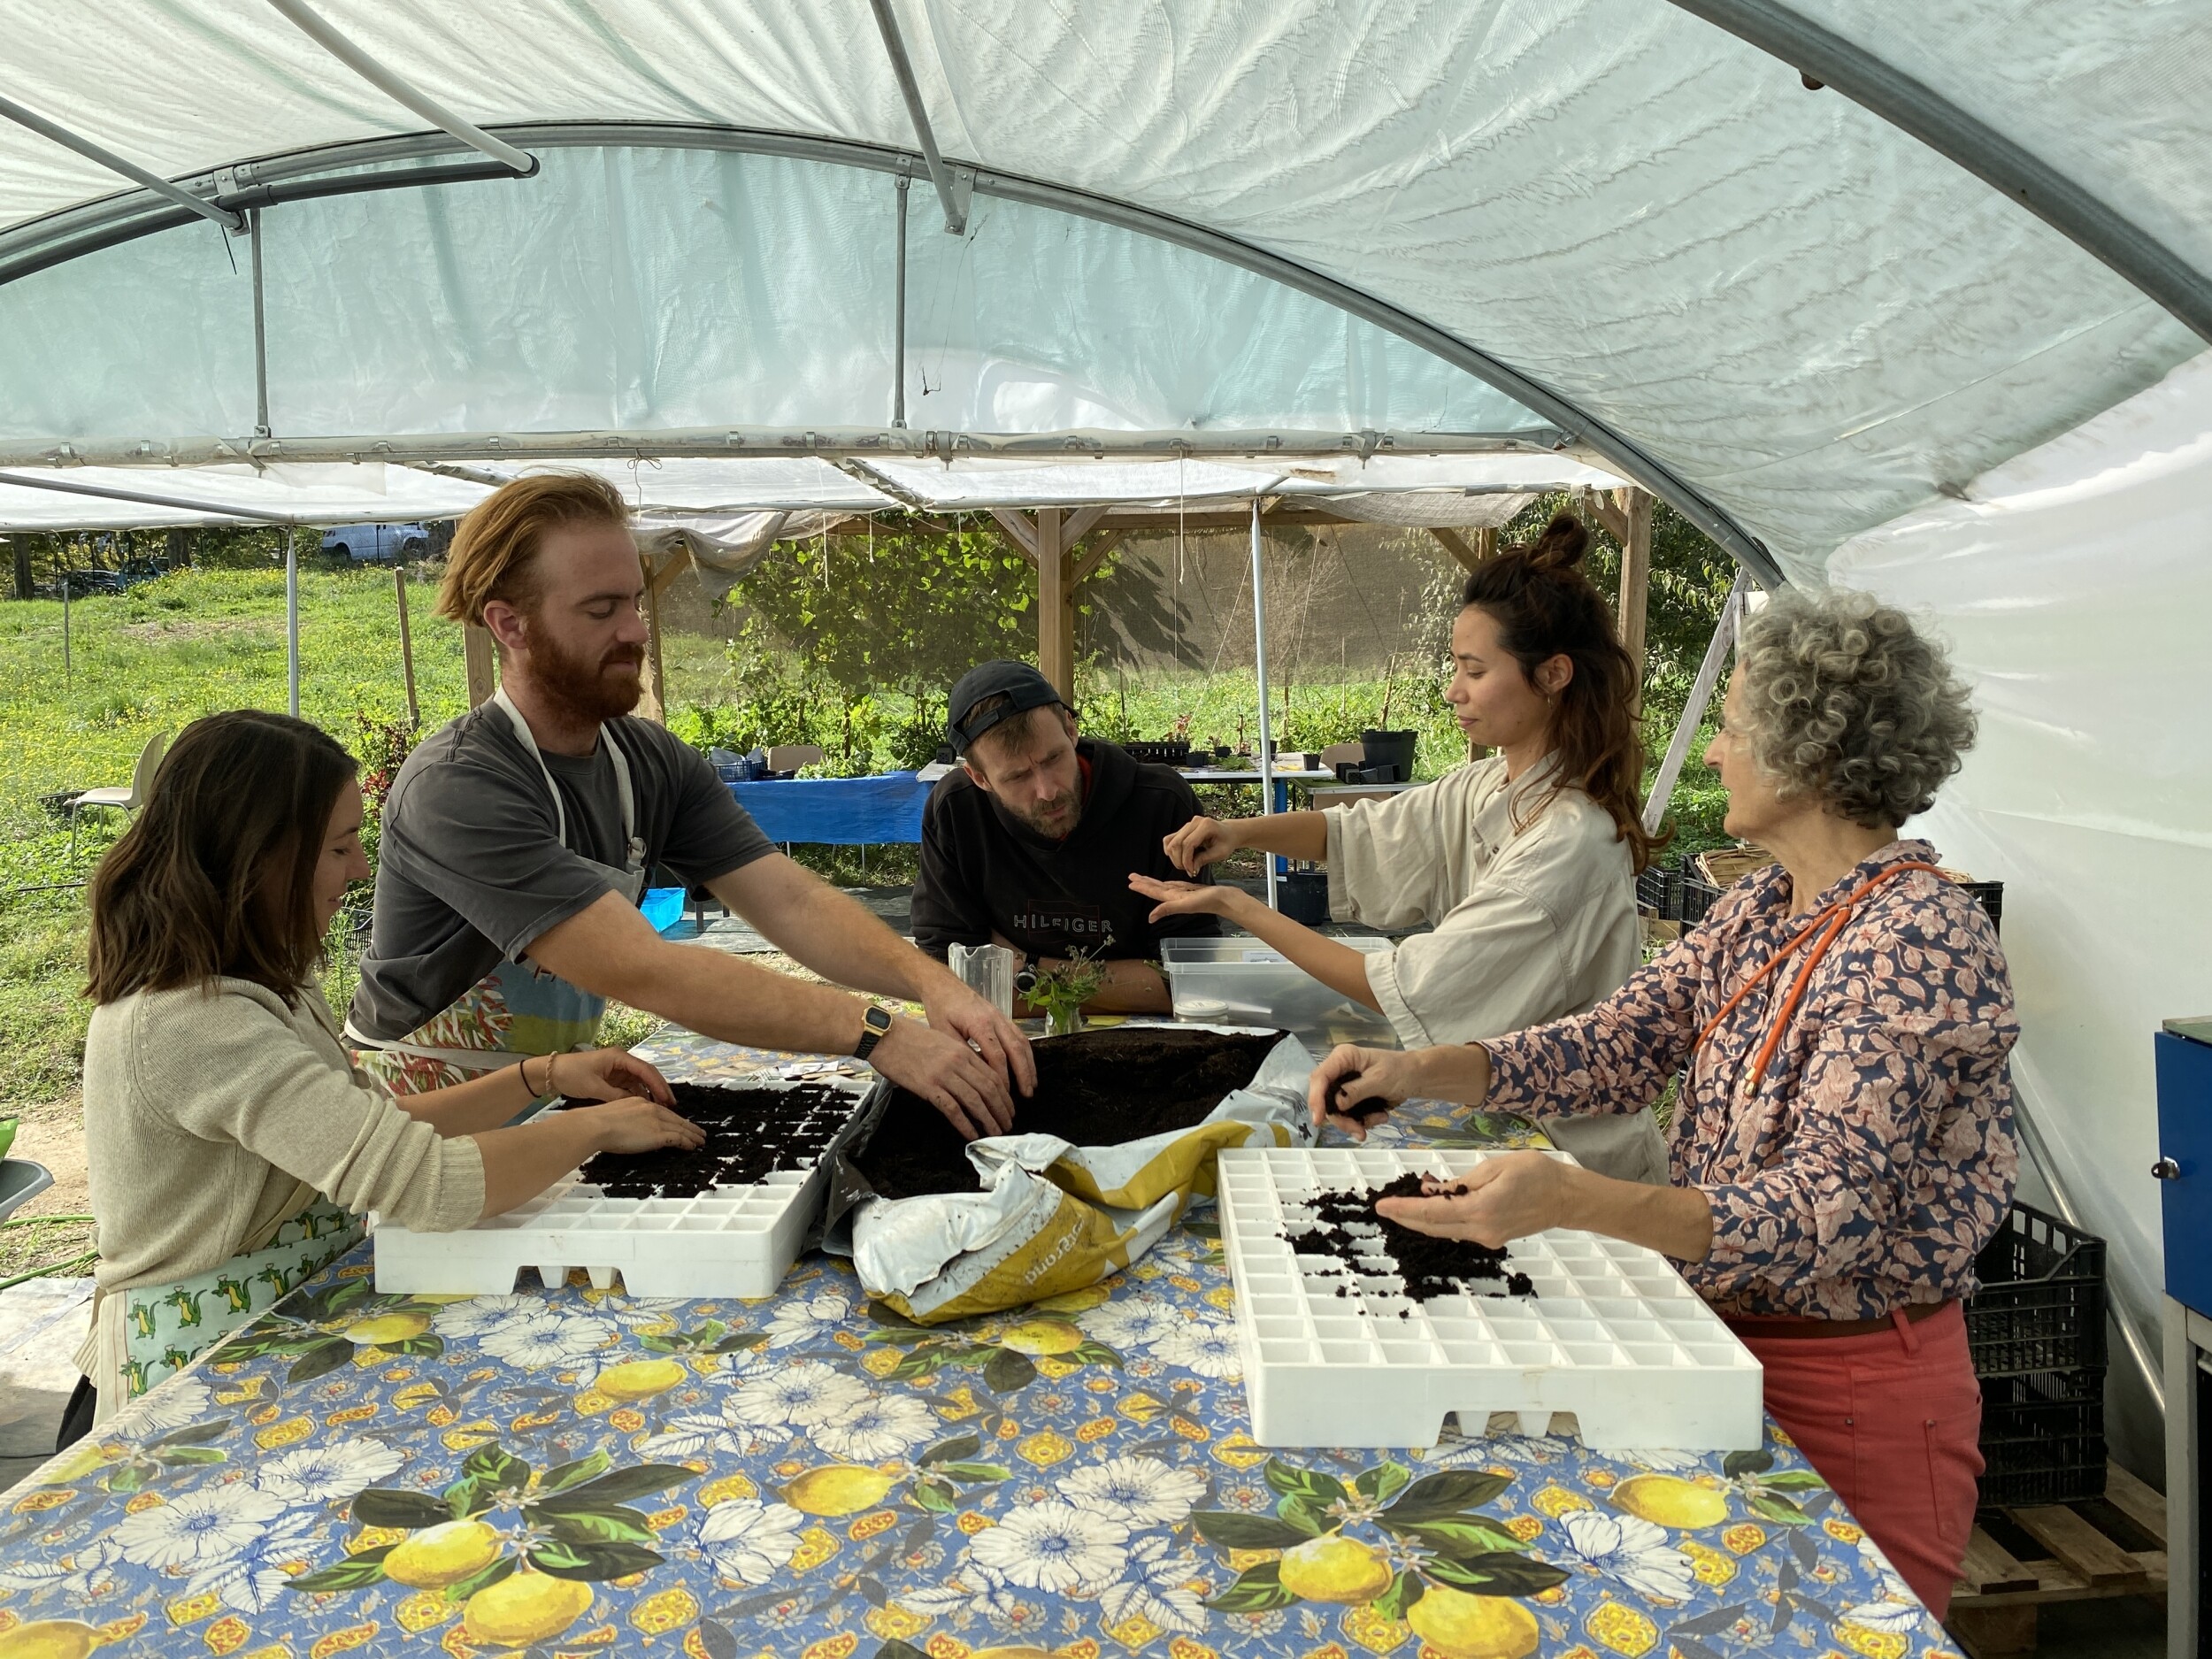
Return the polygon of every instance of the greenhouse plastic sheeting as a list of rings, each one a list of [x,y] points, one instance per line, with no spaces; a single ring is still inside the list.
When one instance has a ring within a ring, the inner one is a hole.
[[[166,497],[171,505],[114,500],[90,494],[12,484],[0,470],[0,531],[106,530],[234,523],[276,517],[296,524],[408,522],[458,517],[489,493],[484,485],[380,464],[302,465],[258,469],[240,465],[182,469],[85,467],[19,473],[80,489],[107,489]]]
[[[1830,562],[1836,582],[1873,589],[1932,618],[1974,688],[1981,734],[1962,771],[1918,823],[1950,864],[2006,884],[2003,935],[2023,1022],[2013,1068],[2021,1102],[2052,1155],[2046,1176],[2078,1206],[2084,1225],[2108,1240],[2118,1308],[2156,1353],[2162,1281],[2152,1035],[2162,1019],[2212,1011],[2212,729],[2203,712],[2212,706],[2212,359],[2200,358],[2083,427],[1973,481],[1965,502],[1946,503],[1853,541]]]
[[[1490,354],[1641,445],[1809,574],[1843,538],[1909,511],[2150,385],[2202,342],[2095,258],[1947,158],[1754,47],[1656,0],[1351,0],[1282,4],[893,0],[926,110],[945,154],[1002,175],[1069,187],[1237,239]],[[271,425],[282,436],[891,419],[895,188],[888,175],[819,161],[514,131],[544,162],[537,178],[278,204],[266,214]],[[1533,431],[1528,411],[1420,349],[1289,288],[1139,233],[1001,194],[984,178],[962,237],[948,236],[926,179],[910,194],[906,404],[914,426],[977,429]],[[615,7],[545,0],[322,0],[321,12],[373,58],[476,122],[681,123],[703,144],[745,129],[910,150],[915,139],[865,0],[792,8],[735,0]],[[1897,24],[1890,9],[1806,0],[1806,11],[1916,72],[2202,263],[2212,122],[2199,6],[2105,0],[1989,8],[1932,0]],[[12,96],[168,175],[419,131],[422,124],[254,0],[64,8],[1,0]],[[77,258],[0,286],[0,438],[113,443],[251,434],[254,406],[244,251],[196,225]],[[33,247],[116,180],[28,131],[0,125],[0,260]]]

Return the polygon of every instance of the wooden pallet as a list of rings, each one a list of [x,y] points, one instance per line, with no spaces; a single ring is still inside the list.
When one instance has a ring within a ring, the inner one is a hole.
[[[2038,1608],[2047,1603],[2132,1595],[2163,1598],[2167,1588],[2166,1518],[2163,1497],[2116,1464],[2112,1464],[2103,1502],[2017,1508],[2000,1511],[2008,1532],[2015,1529],[2047,1554],[2016,1553],[1978,1524],[1973,1532],[1946,1624],[1973,1659],[1994,1659],[2036,1651]],[[2130,1548],[2147,1540],[2152,1548]]]

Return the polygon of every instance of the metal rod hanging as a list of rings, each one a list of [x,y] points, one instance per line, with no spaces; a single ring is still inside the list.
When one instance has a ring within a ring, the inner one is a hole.
[[[905,349],[907,300],[907,247],[909,198],[911,177],[902,173],[896,177],[896,232],[895,343],[894,363],[895,375],[892,424],[895,428],[905,428]]]
[[[300,715],[300,675],[298,576],[295,527],[287,526],[285,542],[288,711],[295,719]]]
[[[245,229],[243,215],[214,204],[141,166],[4,97],[0,97],[0,115],[75,152],[233,234]]]
[[[1274,780],[1273,758],[1269,726],[1269,696],[1262,553],[1263,549],[1262,503],[1256,495],[1252,502],[1250,523],[1250,551],[1253,599],[1255,610],[1256,664],[1259,718],[1256,743],[1262,795],[1262,815],[1274,811]],[[1277,909],[1277,856],[1267,851],[1263,855],[1267,908]]]
[[[525,176],[534,175],[540,166],[536,158],[506,142],[491,135],[440,104],[355,45],[301,0],[270,0],[270,4],[322,48],[386,94],[434,126]]]
[[[251,230],[250,265],[251,273],[256,396],[256,435],[265,439],[272,434],[269,413],[262,223],[262,211],[257,207],[248,214]]]

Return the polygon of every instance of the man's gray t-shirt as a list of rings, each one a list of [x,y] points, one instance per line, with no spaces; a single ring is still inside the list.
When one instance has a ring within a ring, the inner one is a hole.
[[[351,1021],[365,1036],[400,1039],[451,1005],[505,959],[518,959],[531,943],[612,889],[596,864],[621,869],[626,860],[618,787],[608,741],[620,742],[632,775],[637,826],[649,869],[664,867],[687,886],[722,877],[773,849],[702,756],[657,725],[628,717],[606,723],[595,753],[586,758],[544,755],[566,812],[566,844],[557,840],[557,818],[543,773],[500,706],[488,701],[426,739],[403,765],[385,804],[370,947],[350,1010]]]

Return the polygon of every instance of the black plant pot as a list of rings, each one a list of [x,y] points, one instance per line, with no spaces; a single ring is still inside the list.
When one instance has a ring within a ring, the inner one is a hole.
[[[1417,733],[1410,730],[1385,731],[1370,728],[1361,733],[1366,768],[1394,767],[1397,774],[1391,781],[1409,781],[1414,769]]]
[[[1330,919],[1327,872],[1290,872],[1278,879],[1278,911],[1287,918],[1313,927],[1326,924]]]

